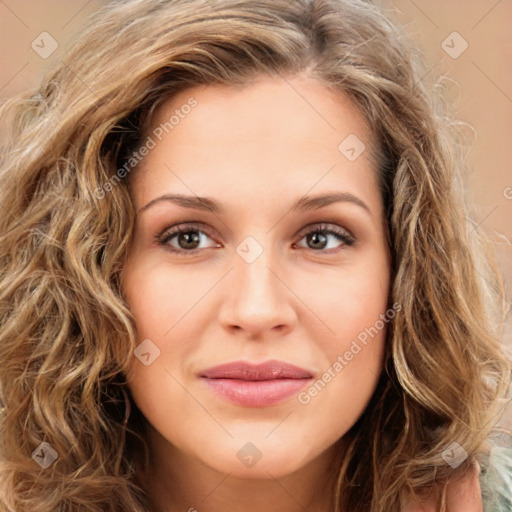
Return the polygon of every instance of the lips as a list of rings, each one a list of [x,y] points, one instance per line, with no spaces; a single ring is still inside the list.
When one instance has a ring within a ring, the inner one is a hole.
[[[212,379],[233,379],[251,381],[258,381],[280,379],[296,379],[311,378],[312,374],[306,370],[280,361],[269,361],[264,363],[256,365],[244,362],[237,362],[229,363],[217,366],[204,371],[199,376]]]
[[[280,361],[273,360],[257,365],[241,361],[224,364],[200,372],[199,376],[208,389],[223,399],[240,406],[251,407],[266,407],[280,403],[297,393],[311,381],[313,377],[312,373],[305,369]]]

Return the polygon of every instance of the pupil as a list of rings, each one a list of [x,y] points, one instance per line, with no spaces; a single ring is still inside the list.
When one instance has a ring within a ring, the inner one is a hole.
[[[315,244],[320,244],[315,247],[313,248],[321,248],[325,247],[326,239],[327,238],[325,234],[321,233],[312,233],[310,236],[310,241],[312,241],[314,245]]]
[[[185,232],[180,234],[179,239],[179,245],[183,248],[195,248],[195,247],[190,247],[190,243],[193,246],[195,245],[193,244],[198,244],[200,240],[200,237],[198,233],[193,231],[189,231],[191,232]],[[184,243],[180,242],[184,241]]]

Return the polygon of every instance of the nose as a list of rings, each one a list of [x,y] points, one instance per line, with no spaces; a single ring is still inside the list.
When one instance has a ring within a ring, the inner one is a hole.
[[[254,262],[247,262],[237,254],[234,255],[234,267],[228,277],[228,282],[225,283],[226,291],[219,315],[220,324],[226,329],[232,331],[244,331],[251,339],[267,337],[270,332],[284,334],[292,329],[297,317],[294,305],[294,294],[289,285],[283,272],[277,269],[281,268],[267,255],[270,251],[265,250]]]

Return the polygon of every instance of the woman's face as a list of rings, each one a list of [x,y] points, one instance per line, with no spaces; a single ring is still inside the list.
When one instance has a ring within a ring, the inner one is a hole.
[[[221,472],[244,477],[280,477],[328,455],[334,443],[349,430],[362,413],[374,391],[382,367],[386,324],[395,313],[388,310],[389,260],[375,166],[370,159],[370,133],[362,117],[343,95],[333,93],[313,79],[262,79],[241,91],[217,85],[187,89],[155,110],[152,129],[145,135],[146,154],[129,182],[137,213],[135,234],[122,275],[123,293],[136,319],[139,345],[127,378],[134,400],[152,427],[152,439],[167,462],[188,460]],[[234,366],[211,370],[233,362]]]

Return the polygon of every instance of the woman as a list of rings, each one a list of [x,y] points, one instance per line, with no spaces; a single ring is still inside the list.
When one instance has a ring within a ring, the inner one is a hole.
[[[421,59],[377,8],[361,1],[335,0],[180,1],[128,0],[103,9],[37,89],[5,103],[0,114],[9,136],[3,141],[0,202],[2,206],[0,366],[2,507],[10,511],[139,511],[218,510],[350,512],[508,510],[505,479],[510,477],[510,447],[492,434],[510,382],[510,365],[498,340],[503,320],[503,288],[483,236],[471,228],[460,184],[463,170],[452,128],[423,79]]]

